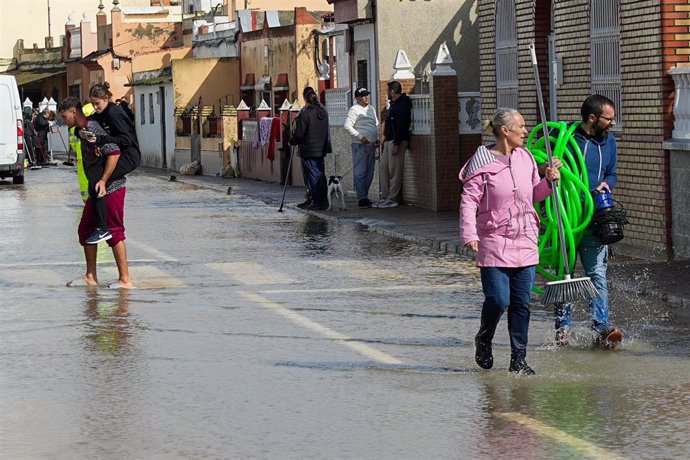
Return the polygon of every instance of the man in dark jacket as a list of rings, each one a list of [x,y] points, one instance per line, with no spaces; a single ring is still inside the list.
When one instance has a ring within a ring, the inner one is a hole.
[[[50,109],[46,108],[41,112],[37,114],[34,120],[34,128],[36,132],[37,142],[36,141],[37,162],[40,164],[45,164],[49,160],[48,147],[48,135],[50,127],[49,118],[50,120]]]
[[[385,122],[383,141],[383,147],[380,158],[380,179],[382,199],[372,206],[382,208],[397,207],[402,194],[402,185],[405,153],[408,148],[410,130],[412,106],[411,100],[402,90],[401,84],[394,80],[387,83],[390,103]]]
[[[324,157],[331,151],[328,114],[325,109],[319,102],[317,92],[305,90],[303,94],[306,104],[295,119],[290,145],[298,145],[304,171],[306,186],[312,202],[305,208],[311,210],[324,210],[328,207]]]

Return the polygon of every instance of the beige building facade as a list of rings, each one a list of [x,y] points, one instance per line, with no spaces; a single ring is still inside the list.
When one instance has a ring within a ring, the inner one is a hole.
[[[70,15],[74,21],[79,21],[85,13],[95,24],[95,15],[97,11],[98,0],[50,0],[50,16],[48,12],[48,2],[44,0],[0,0],[0,73],[12,65],[13,59],[13,53],[18,39],[23,39],[26,47],[32,47],[35,42],[40,47],[44,47],[45,37],[49,36],[48,29],[48,23],[50,19],[50,34],[53,38],[53,46],[61,46],[64,33],[64,27]],[[129,7],[150,6],[150,0],[120,0],[120,6]],[[109,0],[103,0],[103,4],[109,8],[113,3]]]

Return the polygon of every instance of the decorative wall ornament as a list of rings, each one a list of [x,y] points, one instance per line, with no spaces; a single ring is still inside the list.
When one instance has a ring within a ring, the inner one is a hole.
[[[415,79],[415,76],[412,70],[413,67],[406,53],[403,49],[399,49],[397,53],[394,65],[395,72],[392,77],[394,80],[407,79]]]
[[[453,76],[457,75],[456,71],[452,67],[453,61],[447,46],[445,43],[441,44],[437,53],[435,61],[435,68],[431,75],[435,76]]]

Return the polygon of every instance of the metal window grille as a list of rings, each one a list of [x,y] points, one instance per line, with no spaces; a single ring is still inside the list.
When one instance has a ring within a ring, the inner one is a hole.
[[[496,5],[496,73],[497,107],[505,107],[518,108],[518,50],[515,7],[515,0],[497,0]]]
[[[154,97],[153,93],[149,93],[149,107],[150,123],[153,124],[155,123],[154,99]]]
[[[145,119],[146,115],[146,107],[145,109],[146,103],[146,95],[141,93],[140,98],[140,122],[142,126],[146,123]]]
[[[609,98],[614,102],[616,111],[617,123],[611,131],[620,131],[622,127],[620,54],[620,13],[619,0],[590,0],[590,36],[591,58],[591,88],[593,94],[600,94]]]

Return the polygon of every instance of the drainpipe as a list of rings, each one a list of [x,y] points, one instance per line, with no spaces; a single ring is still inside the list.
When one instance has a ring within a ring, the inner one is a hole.
[[[379,30],[377,18],[377,0],[371,0],[371,12],[374,23],[374,35],[375,53],[376,65],[373,69],[374,78],[374,82],[377,88],[376,93],[377,99],[376,104],[377,112],[377,116],[380,116],[382,105],[382,99],[380,83],[379,72],[380,61],[379,58]]]

